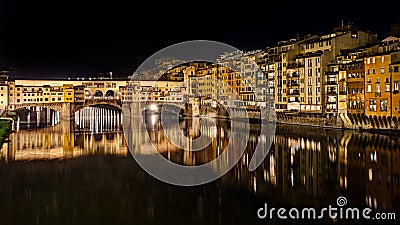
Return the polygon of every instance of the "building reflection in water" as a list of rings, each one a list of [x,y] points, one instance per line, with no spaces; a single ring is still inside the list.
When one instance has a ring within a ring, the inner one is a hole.
[[[185,165],[198,165],[206,163],[221,155],[227,145],[232,134],[229,121],[203,118],[186,118],[175,124],[162,127],[156,115],[148,117],[146,130],[124,137],[121,131],[121,116],[118,112],[104,111],[97,109],[86,109],[79,114],[72,123],[62,121],[57,125],[39,129],[21,129],[10,137],[11,143],[4,143],[1,153],[1,161],[19,161],[70,158],[98,154],[109,154],[127,156],[120,158],[107,168],[117,167],[120,172],[126,168],[126,178],[119,180],[113,174],[107,177],[103,174],[90,171],[90,175],[99,179],[113,179],[112,189],[118,198],[125,199],[126,196],[117,196],[121,191],[132,198],[131,210],[137,199],[147,207],[140,205],[140,209],[123,212],[139,217],[143,214],[150,218],[157,218],[153,215],[159,206],[161,212],[171,205],[182,206],[177,211],[185,211],[195,200],[197,207],[181,217],[196,214],[196,218],[207,222],[204,215],[213,215],[217,218],[223,214],[227,218],[231,218],[232,212],[224,209],[238,208],[240,212],[249,211],[248,216],[255,215],[255,207],[264,202],[276,206],[306,206],[325,207],[336,204],[336,199],[340,196],[346,196],[350,205],[391,211],[400,209],[400,161],[399,140],[386,136],[355,131],[326,129],[285,125],[277,124],[274,142],[264,162],[253,173],[247,170],[257,144],[266,142],[263,137],[259,137],[259,124],[250,125],[251,132],[247,145],[247,150],[236,166],[216,182],[194,189],[193,193],[169,186],[145,176],[138,175],[140,168],[133,172],[129,170],[131,161],[125,160],[129,156],[125,140],[137,138],[136,147],[130,150],[137,154],[150,154],[140,138],[147,133],[150,137],[152,143],[163,156],[174,162]],[[190,141],[196,140],[201,134],[212,141],[203,151],[184,151],[170,143],[166,137],[165,132],[171,137],[178,134],[181,130]],[[134,189],[141,182],[148,182],[142,188],[152,195],[144,195]],[[239,131],[233,135],[240,140],[245,140],[245,134]],[[126,207],[129,203],[113,203],[111,198],[107,203]],[[226,162],[236,152],[234,147],[232,152],[221,162]],[[234,193],[234,197],[224,198],[226,193]],[[182,194],[190,197],[190,202],[184,198],[179,198]],[[88,183],[96,191],[97,184]],[[247,198],[236,197],[243,195]],[[85,165],[91,162],[86,160]]]
[[[52,111],[48,121],[42,120],[39,125],[36,118],[21,121],[17,120],[15,126],[16,132],[10,135],[10,142],[4,144],[0,153],[2,161],[20,161],[61,159],[79,157],[86,155],[101,154],[126,155],[128,151],[123,134],[120,121],[121,115],[119,111],[109,109],[90,107],[82,110],[76,114],[75,121],[59,120],[57,113]]]
[[[289,205],[314,205],[323,207],[329,204],[334,204],[337,197],[344,194],[353,205],[383,210],[400,210],[400,204],[400,161],[399,140],[382,135],[349,131],[328,130],[320,128],[310,128],[282,125],[278,124],[274,143],[267,158],[255,173],[248,173],[247,168],[248,163],[247,155],[243,155],[242,165],[237,165],[231,173],[237,179],[230,179],[230,176],[224,176],[223,181],[227,187],[236,189],[238,188],[269,196],[273,193],[282,198],[280,200]],[[253,148],[247,150],[251,152]]]

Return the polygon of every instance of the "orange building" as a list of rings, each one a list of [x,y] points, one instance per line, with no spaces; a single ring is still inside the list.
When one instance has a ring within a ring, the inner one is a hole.
[[[391,75],[392,93],[391,97],[392,107],[392,117],[397,117],[397,119],[399,118],[400,114],[400,95],[399,91],[400,71],[400,61],[396,61],[391,63]]]
[[[389,66],[391,62],[391,54],[387,52],[379,53],[364,58],[365,72],[365,112],[366,116],[378,116],[390,116],[391,112],[391,98],[390,71]]]

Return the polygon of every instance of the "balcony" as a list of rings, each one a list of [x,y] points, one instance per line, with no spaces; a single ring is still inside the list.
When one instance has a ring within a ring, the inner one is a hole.
[[[332,61],[328,62],[327,66],[328,64],[328,66],[331,65],[339,65],[344,64],[343,60],[330,60]]]
[[[299,78],[300,77],[299,73],[295,72],[292,73],[287,75],[286,77],[289,78]]]
[[[299,77],[300,76],[298,72],[294,72],[290,75],[292,75],[292,77]]]
[[[328,81],[324,84],[327,85],[336,85],[339,84],[335,81]]]
[[[327,71],[326,70],[325,75],[329,76],[332,75],[338,75],[338,71]]]
[[[295,82],[288,82],[287,85],[289,87],[298,87],[299,85],[299,83]]]
[[[326,94],[330,96],[337,96],[337,92],[335,91],[328,91]]]
[[[299,95],[300,95],[300,91],[296,90],[290,93],[285,94],[288,96]]]

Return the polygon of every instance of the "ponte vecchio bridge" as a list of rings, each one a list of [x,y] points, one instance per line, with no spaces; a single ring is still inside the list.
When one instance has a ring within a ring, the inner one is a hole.
[[[52,109],[58,111],[62,119],[69,119],[73,118],[76,112],[85,107],[100,105],[104,105],[113,107],[122,110],[122,104],[137,101],[141,102],[141,108],[145,108],[151,105],[158,107],[166,102],[182,107],[184,103],[186,92],[186,88],[181,86],[182,82],[174,81],[134,81],[109,79],[73,80],[16,80],[8,81],[6,87],[2,87],[0,90],[8,92],[0,95],[8,97],[1,102],[0,107],[8,111],[16,111],[24,108],[41,107]]]

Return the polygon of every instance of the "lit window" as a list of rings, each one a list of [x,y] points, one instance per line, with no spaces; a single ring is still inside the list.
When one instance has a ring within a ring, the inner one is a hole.
[[[376,111],[376,100],[374,99],[370,99],[369,102],[369,107],[370,111]]]
[[[385,84],[385,92],[389,92],[390,90],[390,84],[386,83],[388,84]]]
[[[380,84],[378,82],[376,85],[376,92],[380,92]]]
[[[383,55],[381,58],[381,62],[384,62],[385,58]]]
[[[387,111],[388,100],[386,99],[381,99],[380,102],[380,111]]]

